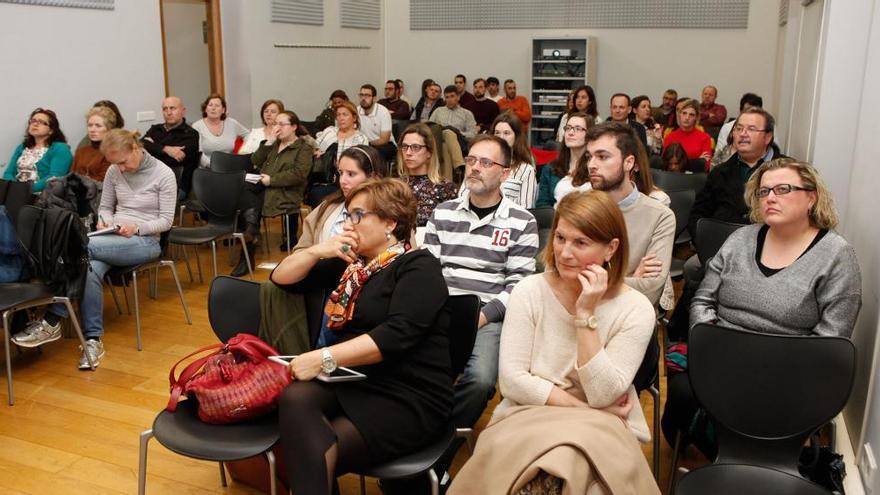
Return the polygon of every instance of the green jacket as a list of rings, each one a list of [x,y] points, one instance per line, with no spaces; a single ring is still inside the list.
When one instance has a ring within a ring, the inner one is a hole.
[[[278,152],[279,145],[278,141],[269,146],[264,143],[252,154],[252,163],[259,172],[270,176],[270,185],[266,188],[262,214],[266,216],[275,216],[285,213],[294,212],[298,213],[303,199],[305,188],[309,173],[312,167],[314,149],[302,139],[297,139],[293,144]]]
[[[33,186],[32,192],[37,193],[42,191],[48,179],[54,177],[60,177],[68,174],[72,163],[73,157],[68,143],[57,141],[50,145],[44,155],[35,165],[37,171],[38,177]],[[17,162],[24,150],[24,144],[19,144],[16,148],[3,175],[4,180],[14,181],[17,173]]]

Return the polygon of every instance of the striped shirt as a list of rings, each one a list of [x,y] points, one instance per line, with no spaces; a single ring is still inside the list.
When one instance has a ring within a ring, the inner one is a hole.
[[[484,305],[482,311],[490,323],[504,320],[508,298],[516,283],[535,271],[535,257],[538,251],[538,232],[537,223],[530,212],[504,197],[495,212],[480,219],[471,209],[467,192],[462,197],[439,204],[427,224],[424,242],[426,248],[440,260],[450,295],[473,294],[478,295]]]
[[[535,167],[530,163],[521,163],[508,177],[501,185],[501,189],[502,195],[519,205],[527,209],[534,208],[537,192],[537,185]],[[459,192],[460,198],[467,190],[467,181],[462,181]]]

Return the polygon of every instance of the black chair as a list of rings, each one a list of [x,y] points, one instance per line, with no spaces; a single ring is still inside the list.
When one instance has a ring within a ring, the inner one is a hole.
[[[417,452],[400,458],[364,469],[359,472],[361,493],[365,494],[365,476],[384,479],[412,478],[427,472],[431,484],[432,494],[439,494],[439,479],[432,467],[441,458],[457,437],[465,437],[472,452],[473,448],[473,431],[469,428],[456,429],[451,419],[442,433],[435,441]],[[472,352],[479,318],[480,300],[476,295],[457,295],[448,297],[446,307],[451,316],[449,331],[451,357],[453,372],[456,376],[462,373]]]
[[[659,482],[660,464],[660,385],[661,387],[659,370],[660,346],[657,339],[659,323],[657,323],[641,364],[634,377],[633,384],[637,392],[648,391],[653,400],[652,465],[655,479]]]
[[[131,314],[126,286],[130,284],[133,291],[134,306],[136,323],[136,342],[138,351],[142,351],[141,334],[141,325],[138,290],[138,273],[149,272],[150,288],[150,297],[156,299],[158,291],[158,272],[160,267],[167,267],[172,274],[183,309],[187,324],[192,325],[190,314],[184,296],[177,272],[175,262],[169,259],[163,259],[168,244],[169,230],[161,234],[160,239],[161,253],[159,258],[142,264],[111,268],[104,277],[104,281],[109,287],[119,315],[122,313],[114,287],[115,283],[119,282],[122,287],[126,304],[129,314]]]
[[[221,152],[213,152],[211,156],[209,168],[216,172],[232,172],[247,171],[252,167],[251,154],[240,155],[236,154]]]
[[[745,225],[722,221],[710,218],[702,218],[697,221],[695,245],[698,258],[703,266],[714,256],[724,243],[731,233]]]
[[[702,190],[705,184],[708,175],[704,173],[685,173],[671,172],[652,168],[650,170],[653,179],[656,186],[664,191],[688,189],[698,192]]]
[[[549,237],[555,213],[555,209],[551,207],[547,208],[534,208],[528,210],[535,218],[538,225],[539,253],[537,261],[537,267],[536,271],[540,272],[544,272],[543,260],[541,254],[549,242]]]
[[[217,172],[207,169],[196,169],[193,175],[193,187],[197,197],[204,205],[211,216],[206,225],[193,227],[173,227],[169,235],[169,243],[184,246],[183,250],[191,282],[192,276],[185,247],[211,243],[214,275],[218,275],[217,264],[216,241],[222,238],[231,237],[240,241],[251,278],[253,278],[252,261],[248,255],[243,234],[236,231],[236,222],[238,214],[237,206],[244,187],[245,171],[231,172]],[[201,267],[198,257],[198,249],[195,249],[200,281],[203,282]]]
[[[82,347],[86,347],[85,340],[80,326],[78,317],[68,297],[58,296],[44,284],[40,282],[31,283],[8,283],[0,284],[0,310],[2,314],[8,394],[8,402],[10,406],[14,405],[11,358],[10,346],[12,317],[15,312],[31,308],[57,303],[64,304],[68,313],[68,317],[72,324]],[[19,239],[29,239],[34,246],[42,240],[36,235],[30,235],[36,228],[37,217],[40,213],[39,209],[32,207],[20,207],[16,229]],[[22,243],[23,250],[30,252],[32,246]],[[91,369],[95,369],[90,356],[86,353]]]
[[[148,443],[153,436],[165,447],[179,454],[196,459],[220,462],[221,485],[227,487],[224,463],[263,454],[267,457],[269,465],[271,494],[276,495],[275,458],[271,450],[279,438],[277,414],[271,414],[251,421],[226,425],[213,425],[204,423],[198,418],[196,401],[187,399],[181,402],[175,412],[162,411],[155,419],[151,428],[140,433],[138,485],[138,495],[145,494]],[[260,324],[259,284],[226,276],[216,277],[212,282],[208,297],[209,320],[216,336],[224,342],[237,333],[250,333],[256,335]]]
[[[33,200],[32,191],[33,182],[27,182],[9,181],[0,179],[0,203],[6,207],[7,215],[14,227],[17,226],[19,214],[23,206],[31,204]]]
[[[669,190],[665,191],[669,196],[671,201],[670,207],[675,217],[676,225],[676,239],[674,243],[687,242],[691,239],[687,235],[687,226],[691,210],[694,203],[696,194],[694,190],[690,189],[682,189],[680,190]],[[683,274],[684,261],[673,257],[670,269],[670,276],[674,279],[680,278]]]
[[[819,428],[834,418],[842,409],[850,396],[855,374],[855,348],[850,340],[842,337],[792,336],[774,335],[701,324],[692,328],[689,339],[689,374],[695,397],[714,420],[719,454],[713,464],[689,472],[676,484],[675,493],[681,495],[713,493],[717,495],[740,494],[829,494],[828,490],[801,477],[798,471],[798,461],[805,441]]]

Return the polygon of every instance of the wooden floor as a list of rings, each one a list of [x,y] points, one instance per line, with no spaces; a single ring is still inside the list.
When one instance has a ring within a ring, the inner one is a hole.
[[[105,291],[105,358],[96,372],[77,370],[79,342],[69,337],[43,346],[41,352],[31,349],[13,352],[14,406],[6,406],[6,386],[0,392],[0,494],[98,494],[137,493],[138,433],[150,427],[155,416],[166,404],[168,397],[168,370],[178,359],[199,347],[216,341],[208,324],[206,299],[211,269],[209,248],[200,252],[206,283],[190,282],[182,262],[177,264],[194,325],[187,325],[170,275],[164,268],[160,275],[158,300],[148,299],[146,282],[141,285],[143,352],[136,351],[134,316],[118,315],[109,293]],[[149,494],[258,493],[248,488],[231,482],[227,488],[221,487],[217,465],[182,457],[167,450],[155,441],[150,442],[147,489]],[[661,487],[665,488],[671,449],[661,440]],[[357,478],[348,475],[340,481],[342,494],[358,494]],[[269,245],[273,246],[270,261],[278,261],[284,256],[278,249],[278,235],[275,231]],[[645,392],[642,396],[642,406],[651,424],[652,408],[650,397]],[[226,250],[218,248],[220,273],[228,273]],[[497,396],[479,423],[479,428],[484,425],[497,401]],[[467,459],[463,448],[457,457],[453,472]],[[380,494],[375,481],[370,480],[367,493]],[[266,280],[269,270],[257,270],[256,280]],[[651,443],[643,446],[647,462],[651,461]],[[258,262],[268,261],[262,248],[258,252]],[[694,453],[686,464],[699,463]],[[665,386],[660,400],[665,400]]]

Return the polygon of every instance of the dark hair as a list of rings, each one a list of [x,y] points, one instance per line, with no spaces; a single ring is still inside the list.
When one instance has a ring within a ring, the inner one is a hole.
[[[643,101],[649,101],[650,103],[650,98],[646,95],[639,95],[631,99],[630,103],[633,108],[634,109],[638,107]]]
[[[754,107],[749,109],[742,112],[740,116],[748,114],[755,114],[763,116],[765,120],[765,124],[764,129],[769,133],[774,133],[775,129],[775,120],[773,116],[767,111],[760,107]],[[739,117],[737,117],[738,122]]]
[[[453,85],[448,85],[444,88],[443,93],[445,95],[451,93],[456,93],[457,95],[457,88]]]
[[[588,85],[584,85],[573,90],[572,97],[572,109],[568,113],[569,117],[576,113],[581,112],[577,108],[575,102],[579,93],[583,91],[587,93],[589,101],[587,109],[583,112],[595,118],[598,114],[596,104],[595,93],[592,87]]]
[[[496,84],[496,85],[500,84],[500,82],[497,77],[493,76],[490,76],[486,78],[486,81],[487,85],[492,84]]]
[[[404,81],[401,79],[396,79],[394,80],[397,85],[398,88],[404,85]]]
[[[625,97],[627,101],[627,105],[631,105],[631,100],[628,94],[624,93],[616,93],[614,94],[613,94],[609,101],[609,102],[613,102],[613,98],[614,99],[618,97]]]
[[[678,94],[677,90],[673,89],[669,88],[671,89],[667,89],[664,93],[664,95],[669,94],[674,95],[675,98],[678,99]]]
[[[550,168],[552,174],[558,177],[564,177],[568,175],[569,171],[569,163],[571,159],[571,151],[565,144],[564,138],[563,138],[557,158],[549,164]],[[583,112],[576,112],[569,115],[568,120],[570,122],[572,118],[581,118],[585,121],[585,125],[588,130],[595,125],[595,118]],[[580,164],[578,164],[578,168],[580,168]]]
[[[387,176],[387,167],[385,162],[376,149],[368,145],[356,145],[346,149],[341,153],[339,158],[346,157],[355,161],[368,178],[382,178]],[[344,201],[345,197],[341,189],[338,189],[326,197],[318,207],[319,216],[323,215],[325,210],[330,206]]]
[[[435,80],[429,78],[424,80],[423,81],[421,87],[422,97],[426,96],[427,89],[431,86],[435,84]]]
[[[329,100],[331,100],[335,98],[340,98],[344,100],[345,101],[349,101],[349,97],[347,96],[346,92],[340,89],[337,89],[332,92],[330,96]]]
[[[489,130],[489,134],[493,135],[497,125],[504,122],[510,126],[515,135],[515,140],[511,152],[511,163],[512,171],[516,170],[521,163],[532,163],[532,154],[528,147],[526,135],[523,131],[522,122],[510,109],[498,115],[492,123]]]
[[[508,84],[509,83],[514,83],[516,82],[512,79],[508,79],[504,81],[504,85]]]
[[[93,104],[93,107],[104,107],[108,108],[115,114],[116,118],[116,122],[115,126],[119,128],[124,127],[124,120],[120,111],[117,105],[113,101],[109,100],[99,100]]]
[[[309,135],[308,130],[301,123],[296,113],[291,110],[284,110],[279,112],[278,116],[283,115],[288,116],[292,125],[296,125],[297,127],[295,131],[295,136],[302,136]]]
[[[647,151],[642,144],[635,156],[635,161],[634,166],[631,172],[631,177],[637,188],[641,193],[647,196],[657,188],[654,183],[650,168],[650,164]]]
[[[273,104],[277,106],[279,110],[279,113],[285,110],[283,102],[277,99],[267,99],[262,105],[260,111],[260,118],[264,125],[268,125],[267,124],[263,115],[268,106]]]
[[[501,138],[490,134],[477,134],[469,143],[469,148],[472,149],[475,144],[487,141],[495,143],[500,149],[502,153],[502,163],[505,168],[511,167],[511,149],[507,142]]]
[[[625,159],[629,156],[633,156],[638,163],[639,159],[639,153],[645,153],[643,145],[632,127],[626,123],[609,121],[596,125],[587,131],[586,140],[587,144],[609,134],[614,137],[616,146],[620,151],[623,159]]]
[[[376,87],[371,84],[368,83],[361,86],[360,89],[368,89],[371,93],[371,94],[374,98],[377,94],[377,92]]]
[[[202,117],[205,118],[207,117],[206,108],[210,101],[214,99],[219,99],[223,108],[223,113],[219,119],[224,120],[227,118],[226,111],[227,107],[227,103],[224,97],[215,93],[210,95],[205,99],[201,105]]]
[[[386,81],[386,84],[391,84],[394,86],[395,90],[400,90],[400,84],[399,80],[391,79]]]
[[[26,128],[23,143],[24,147],[31,148],[36,145],[36,139],[29,134],[30,121],[36,114],[41,113],[49,117],[49,127],[52,132],[49,137],[47,143],[49,146],[55,142],[60,142],[67,143],[66,138],[61,130],[57,116],[54,111],[48,109],[38,108],[30,113]]]
[[[666,171],[680,172],[684,172],[685,168],[688,164],[688,158],[686,152],[680,143],[670,143],[662,153],[661,157],[662,163],[662,169]],[[679,170],[670,170],[669,165],[670,161],[674,158],[678,160],[679,166]]]
[[[741,98],[739,107],[741,112],[743,111],[746,104],[747,104],[753,107],[763,107],[763,101],[762,97],[756,94],[752,93],[745,93]]]
[[[483,82],[485,85],[485,79],[481,78],[477,78],[471,83],[474,85],[475,85],[480,82]]]
[[[467,77],[462,74],[457,74],[453,79],[462,78],[465,83],[467,82]]]
[[[365,194],[369,199],[371,208],[381,220],[392,219],[398,223],[392,233],[398,241],[408,241],[416,226],[417,218],[416,208],[418,203],[408,183],[401,180],[390,178],[368,180],[354,188],[345,202],[347,209],[353,198],[360,194]]]

